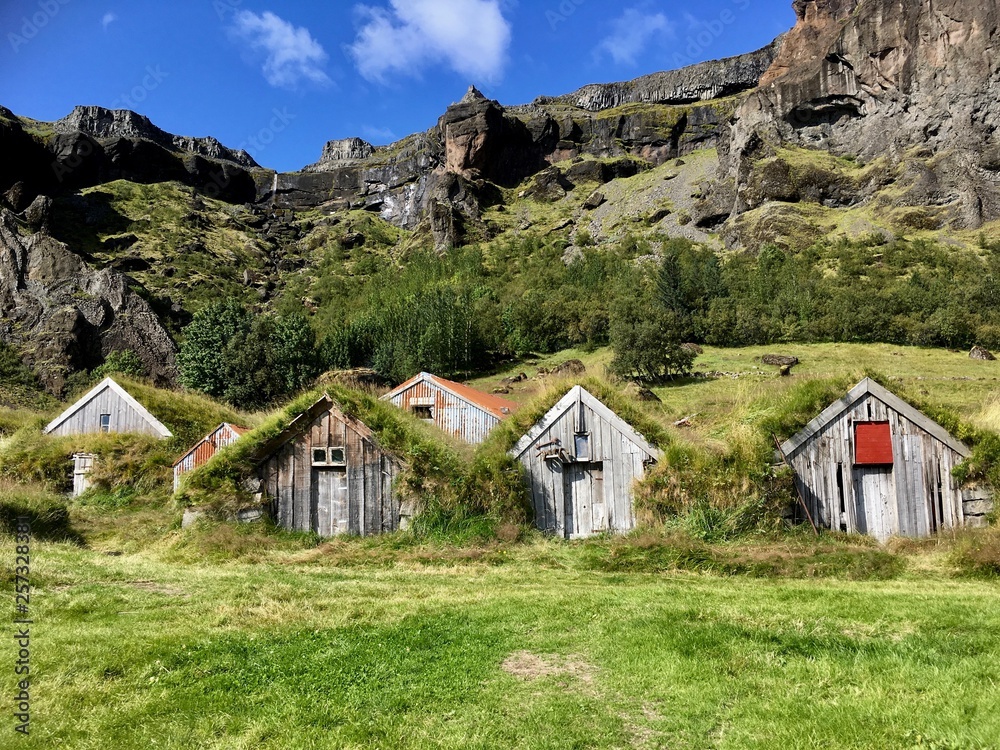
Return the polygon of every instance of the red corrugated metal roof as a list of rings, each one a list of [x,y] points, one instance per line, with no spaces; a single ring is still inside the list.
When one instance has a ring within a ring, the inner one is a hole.
[[[389,396],[402,392],[421,380],[426,380],[450,391],[458,397],[479,407],[491,413],[500,419],[504,419],[520,407],[516,403],[491,394],[484,393],[466,385],[435,376],[429,373],[420,373],[397,387]]]
[[[217,443],[212,439],[223,430],[227,428],[239,436],[246,434],[251,429],[227,423],[222,423],[217,428],[200,440],[190,449],[177,460],[174,465],[176,467],[194,453],[194,459],[192,469],[200,466],[207,462],[218,450]]]

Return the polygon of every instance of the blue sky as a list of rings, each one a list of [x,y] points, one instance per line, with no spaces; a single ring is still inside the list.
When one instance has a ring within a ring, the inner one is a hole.
[[[262,165],[288,172],[316,161],[326,140],[357,135],[379,145],[432,126],[448,104],[460,98],[471,82],[503,104],[527,103],[539,95],[567,93],[587,83],[624,80],[651,72],[757,49],[794,24],[790,0],[640,0],[612,3],[602,0],[369,0],[328,2],[233,0],[131,0],[3,0],[0,7],[0,103],[17,113],[40,120],[60,119],[79,103],[137,110],[167,131],[190,136],[214,136],[230,147],[246,147]]]

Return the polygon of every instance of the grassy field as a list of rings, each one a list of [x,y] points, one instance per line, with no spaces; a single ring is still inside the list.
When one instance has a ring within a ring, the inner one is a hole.
[[[574,544],[543,541],[465,549],[392,540],[347,540],[319,546],[305,538],[271,537],[272,550],[256,535],[223,527],[164,530],[142,550],[118,555],[121,530],[109,525],[88,550],[67,543],[35,542],[33,549],[32,733],[29,739],[15,737],[9,713],[2,747],[47,748],[629,748],[991,748],[1000,736],[996,683],[1000,643],[1000,590],[995,582],[960,579],[946,573],[939,554],[921,551],[886,580],[732,577],[688,571],[642,572],[643,565],[611,565],[618,542]],[[13,674],[5,667],[0,687],[8,698],[14,694]],[[0,545],[6,569],[15,555],[8,536]],[[14,661],[9,637],[0,653]]]
[[[28,739],[13,734],[15,641],[7,637],[0,652],[0,692],[10,700],[0,748],[471,748],[889,748],[903,750],[1000,748],[997,675],[1000,640],[1000,532],[994,529],[923,542],[893,540],[887,547],[866,539],[773,530],[712,539],[688,531],[683,521],[616,539],[563,543],[506,523],[485,536],[409,535],[328,541],[262,527],[203,522],[185,530],[164,490],[122,500],[101,495],[70,502],[68,541],[59,541],[59,518],[39,528],[31,549],[32,721]],[[983,428],[1000,428],[999,363],[970,361],[965,353],[884,346],[813,345],[774,347],[803,360],[791,378],[780,378],[758,359],[769,349],[706,349],[695,364],[698,371],[728,373],[713,379],[687,379],[655,390],[663,403],[644,404],[645,413],[666,425],[693,414],[690,428],[670,428],[672,439],[722,449],[761,421],[796,384],[814,377],[860,379],[866,368],[879,371],[907,393],[949,409]],[[536,372],[577,356],[599,377],[611,353],[567,351],[473,383],[488,390],[522,369],[531,379],[513,386],[512,399],[529,402],[549,381]],[[0,556],[12,623],[15,556],[13,537],[0,529]],[[0,484],[0,515],[15,494],[58,505],[48,488]]]
[[[650,413],[669,423],[695,414],[689,435],[724,438],[733,425],[733,413],[748,417],[742,410],[765,395],[776,399],[802,381],[813,378],[847,378],[853,384],[865,376],[866,371],[877,371],[910,395],[953,411],[980,428],[1000,431],[1000,362],[973,361],[966,352],[877,344],[792,344],[764,347],[727,348],[705,347],[694,363],[695,372],[724,374],[718,377],[698,379],[678,379],[675,383],[653,389],[663,405],[650,407]],[[500,386],[502,379],[524,372],[530,379],[512,386],[507,398],[520,402],[530,401],[544,385],[544,380],[536,377],[539,367],[550,368],[571,358],[581,359],[590,373],[604,378],[613,352],[606,348],[593,351],[569,350],[472,381],[472,385],[488,392]],[[769,352],[799,357],[801,364],[793,369],[792,377],[780,378],[776,368],[761,363],[760,358]]]

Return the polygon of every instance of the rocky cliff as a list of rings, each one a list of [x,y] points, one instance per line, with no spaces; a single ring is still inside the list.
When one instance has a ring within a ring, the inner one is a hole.
[[[16,348],[50,391],[59,395],[70,372],[95,368],[113,351],[133,351],[140,357],[154,381],[169,384],[176,379],[175,345],[148,304],[138,295],[124,275],[107,268],[98,270],[90,267],[81,257],[43,231],[32,231],[5,209],[0,208],[0,333],[0,339]],[[34,218],[44,222],[44,208],[39,208]]]
[[[541,97],[535,100],[536,105],[554,104],[566,104],[593,112],[634,103],[659,104],[683,104],[733,95],[756,87],[764,74],[773,66],[784,39],[780,37],[771,44],[752,53],[696,64],[676,70],[659,72],[629,81],[606,84],[590,84],[570,94],[554,97]]]
[[[441,253],[452,245],[514,231],[564,232],[569,242],[582,230],[595,243],[645,231],[753,250],[770,243],[796,250],[825,237],[973,229],[1000,217],[1000,60],[1000,10],[994,0],[793,0],[797,23],[791,31],[757,52],[619,83],[593,84],[565,96],[541,97],[527,105],[504,106],[473,88],[446,110],[433,128],[378,148],[358,138],[330,140],[315,163],[293,173],[277,174],[213,139],[173,136],[136,113],[81,106],[57,123],[37,123],[0,108],[0,339],[14,343],[57,391],[66,372],[96,364],[112,349],[133,348],[160,379],[174,376],[173,344],[152,309],[177,311],[169,323],[176,331],[193,311],[184,302],[196,283],[219,293],[220,264],[231,270],[228,289],[252,290],[263,304],[279,293],[283,276],[307,269],[312,250],[332,241],[349,252],[365,247],[364,227],[388,221],[395,243],[410,229],[413,243],[429,241]],[[145,209],[127,217],[107,208],[122,190],[84,191],[117,180],[149,186],[180,185],[177,221],[167,227],[153,226]],[[199,280],[174,279],[170,253],[199,269]],[[59,243],[45,227],[52,201],[64,211]],[[206,211],[200,197],[219,199]]]
[[[1000,9],[996,2],[981,0],[926,0],[905,3],[898,0],[795,0],[797,22],[761,82],[736,111],[723,159],[723,176],[736,186],[735,212],[739,214],[780,196],[760,188],[759,171],[782,145],[802,146],[866,162],[883,161],[885,172],[899,175],[897,204],[943,207],[937,219],[973,229],[1000,216],[1000,59],[996,46],[1000,30]],[[841,198],[860,202],[872,197],[868,189]],[[787,189],[775,182],[775,191]]]
[[[257,186],[269,183],[268,176],[245,152],[228,149],[212,138],[193,138],[167,134],[141,115],[125,110],[109,110],[98,107],[77,107],[70,115],[52,124],[20,119],[8,110],[0,108],[0,152],[5,156],[0,162],[0,196],[5,194],[15,210],[21,210],[39,195],[61,195],[119,179],[143,183],[175,181],[195,187],[209,195],[238,203],[254,202],[263,189]]]

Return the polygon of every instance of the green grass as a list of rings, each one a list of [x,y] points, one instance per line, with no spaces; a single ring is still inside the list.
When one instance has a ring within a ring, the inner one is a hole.
[[[16,743],[23,748],[510,748],[705,748],[836,748],[995,747],[1000,727],[995,701],[995,665],[1000,653],[1000,601],[995,583],[915,572],[883,581],[763,579],[680,572],[649,573],[635,564],[608,571],[593,563],[614,546],[605,542],[576,544],[540,541],[476,552],[444,547],[408,547],[403,540],[344,540],[319,547],[291,538],[253,560],[207,560],[180,543],[219,535],[216,527],[169,531],[142,549],[109,557],[111,538],[93,540],[93,549],[37,541],[33,548],[32,736]],[[11,695],[14,675],[4,669],[0,689]],[[3,536],[0,555],[13,560],[12,541]],[[367,550],[375,564],[344,561]]]
[[[705,347],[694,363],[695,372],[724,374],[708,379],[684,379],[653,389],[663,404],[644,407],[665,424],[696,414],[692,427],[683,434],[722,440],[738,422],[732,416],[753,417],[745,413],[752,403],[765,396],[776,401],[808,379],[841,378],[853,385],[864,377],[866,370],[882,373],[896,388],[954,412],[981,428],[1000,432],[1000,362],[982,362],[970,360],[967,352],[883,344],[788,344],[735,348]],[[488,392],[499,386],[502,379],[523,372],[532,379],[514,385],[506,398],[522,403],[531,400],[545,384],[537,375],[539,367],[551,367],[572,358],[581,359],[591,376],[605,377],[612,354],[606,347],[592,351],[570,350],[539,358],[472,381],[472,385]],[[791,378],[779,378],[777,368],[762,364],[759,358],[768,353],[786,354],[801,359]]]

